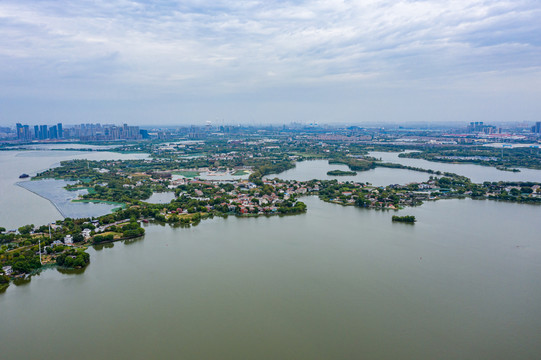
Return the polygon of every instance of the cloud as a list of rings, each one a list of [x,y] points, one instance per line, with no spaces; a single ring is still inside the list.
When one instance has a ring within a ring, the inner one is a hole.
[[[4,85],[0,92],[4,96],[18,97],[115,98],[139,96],[153,98],[174,94],[184,96],[208,98],[250,93],[266,93],[281,89],[285,92],[310,87],[333,88],[337,86],[391,88],[416,86],[419,90],[464,84],[464,79],[485,78],[488,73],[493,80],[485,82],[487,89],[493,89],[494,81],[509,81],[502,73],[539,74],[541,54],[541,5],[535,0],[502,1],[488,0],[434,0],[404,1],[371,0],[362,2],[333,0],[317,1],[153,1],[25,1],[7,0],[0,3],[0,80]],[[534,85],[534,80],[524,76],[527,83]]]

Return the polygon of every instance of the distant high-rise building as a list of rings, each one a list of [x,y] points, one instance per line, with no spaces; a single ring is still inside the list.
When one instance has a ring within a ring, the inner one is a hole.
[[[47,125],[40,125],[40,130],[39,139],[42,140],[47,139],[48,137],[48,129]]]
[[[23,139],[26,141],[30,141],[32,136],[31,135],[30,129],[29,125],[24,125],[23,128]]]
[[[532,127],[531,131],[534,133],[540,134],[541,132],[541,122],[536,122],[536,124]]]
[[[139,140],[144,137],[138,126],[129,126],[127,123],[120,126],[105,124],[107,125],[95,124],[85,124],[75,125],[64,129],[62,122],[52,126],[44,125],[34,125],[33,129],[28,125],[23,125],[17,122],[16,129],[17,139],[24,141],[54,139],[77,138],[87,141],[100,140]],[[147,137],[148,133],[143,134]]]
[[[58,138],[58,134],[57,127],[58,126],[54,125],[49,128],[49,134],[48,138],[51,139],[56,139]]]
[[[17,123],[16,126],[17,139],[21,140],[22,139],[24,134],[23,125],[21,123]]]
[[[467,128],[468,132],[473,133],[478,133],[483,132],[487,134],[491,134],[496,132],[496,127],[492,125],[486,125],[485,126],[483,122],[471,122],[469,126]]]
[[[32,133],[31,133],[29,125],[23,125],[19,123],[16,124],[17,139],[23,141],[30,141],[32,138]]]

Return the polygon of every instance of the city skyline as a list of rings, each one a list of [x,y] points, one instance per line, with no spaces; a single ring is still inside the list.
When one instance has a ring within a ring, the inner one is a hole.
[[[0,3],[0,32],[4,40],[0,46],[0,78],[3,84],[0,100],[0,126],[12,126],[16,123],[112,123],[180,125],[201,124],[207,121],[244,124],[252,122],[277,124],[295,122],[341,123],[408,122],[539,122],[541,89],[540,4],[535,1],[405,1],[401,2],[375,1],[360,4],[337,1],[313,1],[268,3],[257,1],[242,3],[222,1],[207,5],[198,1],[177,2],[113,2],[69,3],[45,1],[19,2],[10,0]]]
[[[59,123],[54,125],[32,125],[17,123],[15,129],[15,138],[19,141],[26,142],[36,140],[56,140],[79,139],[84,141],[109,140],[140,140],[148,137],[148,132],[144,130],[140,130],[138,126],[130,126],[126,124],[119,126],[111,124],[82,124],[72,125],[64,128],[63,124]]]

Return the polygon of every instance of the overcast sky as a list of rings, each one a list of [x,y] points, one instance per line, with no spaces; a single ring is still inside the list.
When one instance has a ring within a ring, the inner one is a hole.
[[[22,123],[86,122],[148,124],[204,124],[208,119],[214,123],[265,123],[314,122],[323,123],[485,121],[541,121],[541,1],[439,0],[400,1],[381,0],[265,1],[240,0],[128,1],[1,0],[0,8],[0,126]]]

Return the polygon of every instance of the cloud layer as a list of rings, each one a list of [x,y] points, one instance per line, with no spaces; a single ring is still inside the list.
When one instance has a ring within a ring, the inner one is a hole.
[[[541,8],[539,1],[435,0],[403,1],[370,0],[364,1],[197,1],[27,1],[7,0],[0,3],[0,58],[1,104],[0,122],[7,123],[34,118],[68,121],[195,122],[218,118],[228,121],[317,121],[321,122],[474,120],[535,120],[541,88]]]

